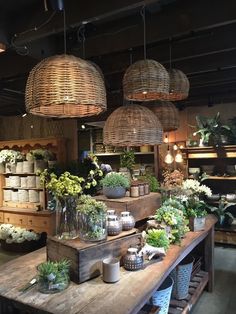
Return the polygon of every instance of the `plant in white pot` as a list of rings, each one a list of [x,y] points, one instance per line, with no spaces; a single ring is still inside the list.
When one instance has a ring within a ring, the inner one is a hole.
[[[130,181],[123,175],[121,173],[111,172],[112,173],[108,173],[101,181],[101,183],[103,187],[103,194],[108,198],[112,198],[116,199],[117,198],[121,198],[125,196],[126,190],[127,189],[130,187]]]

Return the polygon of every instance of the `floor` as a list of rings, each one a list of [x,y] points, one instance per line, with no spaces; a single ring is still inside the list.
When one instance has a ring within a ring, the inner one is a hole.
[[[191,313],[194,314],[236,314],[236,248],[215,247],[215,287],[213,293],[204,292],[193,309]],[[10,260],[19,256],[19,253],[6,252],[0,249],[0,265],[5,263]]]

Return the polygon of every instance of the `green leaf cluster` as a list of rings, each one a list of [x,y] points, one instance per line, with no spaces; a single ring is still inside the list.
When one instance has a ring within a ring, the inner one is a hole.
[[[156,247],[161,248],[163,247],[166,251],[169,247],[170,242],[169,240],[165,230],[157,229],[150,229],[147,231],[147,235],[146,242],[150,245]]]
[[[138,176],[138,179],[142,181],[148,182],[150,190],[150,192],[158,192],[160,188],[160,185],[157,179],[154,175],[148,174],[142,176]]]
[[[98,215],[106,213],[107,209],[107,207],[105,203],[101,201],[97,201],[89,195],[81,195],[78,201],[77,210],[81,212],[89,215]]]
[[[130,187],[130,183],[128,179],[122,173],[110,172],[112,173],[108,173],[101,181],[102,186],[105,187],[112,187],[110,188],[121,187],[128,188]]]
[[[62,283],[66,280],[69,280],[69,275],[70,263],[67,259],[63,259],[63,260],[55,262],[51,261],[48,261],[43,263],[38,266],[38,280],[49,284],[50,283],[55,284]]]
[[[132,170],[135,164],[135,156],[133,151],[131,150],[129,151],[124,151],[120,156],[120,165],[121,167],[125,167],[130,170]]]
[[[191,217],[198,218],[205,217],[207,214],[206,208],[209,206],[202,200],[197,199],[193,198],[189,198],[185,203],[185,215],[188,219]]]

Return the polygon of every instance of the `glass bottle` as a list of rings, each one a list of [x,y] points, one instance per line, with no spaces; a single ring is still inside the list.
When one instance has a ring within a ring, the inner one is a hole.
[[[139,185],[136,183],[132,183],[130,190],[130,196],[133,197],[139,197]]]
[[[144,196],[145,195],[144,184],[143,182],[140,182],[138,186],[139,186],[139,196]]]
[[[85,213],[78,211],[78,216],[79,234],[79,238],[82,240],[92,242],[101,241],[106,239],[107,237],[107,214],[103,212],[98,213],[94,213],[93,215]]]

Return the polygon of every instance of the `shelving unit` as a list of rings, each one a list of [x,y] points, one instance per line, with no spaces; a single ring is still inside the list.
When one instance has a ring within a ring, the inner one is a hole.
[[[53,235],[55,230],[55,219],[54,214],[46,209],[46,194],[43,187],[32,187],[10,186],[6,185],[6,178],[10,176],[26,177],[29,176],[36,176],[36,173],[7,173],[9,172],[0,174],[0,223],[7,223],[33,230],[40,233],[45,231],[49,235]],[[66,143],[65,139],[59,138],[48,138],[46,139],[38,139],[0,142],[0,149],[11,149],[18,150],[25,153],[33,149],[42,148],[50,150],[56,155],[58,162],[66,162]],[[25,202],[15,201],[8,201],[4,200],[3,192],[8,190],[17,191],[23,191],[21,190],[39,192],[39,201],[32,202],[32,201]]]
[[[236,176],[228,176],[226,165],[236,165],[236,145],[226,145],[228,146],[214,147],[188,147],[183,150],[185,157],[187,161],[187,169],[190,167],[201,167],[201,165],[211,164],[215,165],[214,173],[217,175],[209,175],[203,184],[206,184],[212,189],[213,193],[221,194],[236,193]],[[229,227],[225,227],[216,229],[215,241],[220,243],[231,244],[235,244],[236,240],[236,225]],[[232,206],[230,210],[234,216],[236,214],[236,207]],[[209,204],[218,206],[218,201],[209,201]],[[230,227],[230,231],[228,230]]]

